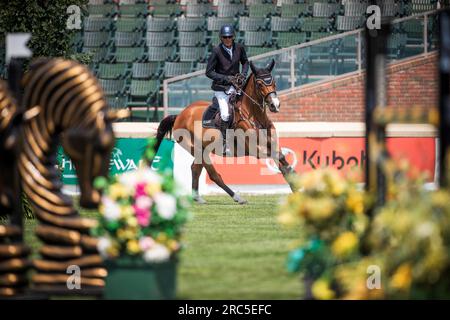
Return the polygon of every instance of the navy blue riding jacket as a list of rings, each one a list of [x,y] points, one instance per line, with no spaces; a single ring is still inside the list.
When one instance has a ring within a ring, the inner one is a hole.
[[[242,74],[247,75],[249,67],[249,64],[246,52],[244,46],[238,43],[234,43],[232,49],[232,60],[229,55],[221,44],[213,48],[212,52],[208,60],[206,71],[206,76],[213,80],[211,88],[215,91],[225,91],[230,88],[231,84],[227,79],[228,76],[234,76],[240,72],[240,64],[242,64]]]

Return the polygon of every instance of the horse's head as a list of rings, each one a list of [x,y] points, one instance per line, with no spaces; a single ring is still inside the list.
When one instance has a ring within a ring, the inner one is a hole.
[[[272,61],[264,68],[260,69],[256,68],[252,62],[250,62],[250,66],[253,74],[254,74],[255,88],[259,94],[263,97],[263,101],[269,104],[269,110],[275,113],[279,112],[280,108],[280,101],[278,97],[277,97],[275,81],[271,73],[276,62],[272,59]]]

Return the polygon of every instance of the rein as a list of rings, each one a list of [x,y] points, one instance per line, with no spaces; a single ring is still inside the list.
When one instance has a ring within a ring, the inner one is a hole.
[[[264,114],[266,114],[267,106],[266,97],[270,94],[273,92],[268,93],[265,97],[258,91],[257,90],[257,94],[262,98],[262,103],[259,103],[243,90],[242,89],[238,89],[238,93],[241,93],[251,100],[251,102],[261,109],[262,110]],[[258,123],[258,124],[259,125],[250,119],[255,117],[250,114],[250,112],[248,116],[245,116],[242,111],[240,107],[239,108],[236,103],[236,108],[241,118],[240,120],[235,123],[239,123],[241,121],[246,121],[253,127],[257,129],[267,129],[262,125]],[[256,76],[254,76],[254,85],[256,89],[257,81]]]

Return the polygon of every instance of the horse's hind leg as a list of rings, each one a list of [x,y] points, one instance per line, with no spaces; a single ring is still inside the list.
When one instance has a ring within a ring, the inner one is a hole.
[[[201,174],[202,168],[203,170],[203,165],[198,163],[197,164],[195,160],[194,161],[191,166],[192,176],[192,190],[193,200],[200,204],[205,204],[206,202],[199,194],[198,190],[199,188],[199,178]]]
[[[248,202],[245,199],[241,198],[239,194],[232,191],[224,182],[221,176],[220,175],[213,166],[212,164],[207,164],[205,163],[203,164],[208,173],[208,174],[212,181],[213,181],[233,198],[234,201],[239,203],[240,204],[244,204]]]

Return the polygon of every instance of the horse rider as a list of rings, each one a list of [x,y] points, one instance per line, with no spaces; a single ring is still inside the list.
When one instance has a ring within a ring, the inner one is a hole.
[[[208,61],[206,69],[206,76],[214,81],[211,87],[218,102],[220,110],[221,122],[220,129],[223,139],[223,155],[230,155],[230,150],[227,145],[226,138],[226,131],[229,125],[229,121],[230,117],[228,104],[231,95],[236,93],[236,89],[241,89],[233,87],[233,81],[236,75],[240,75],[240,64],[242,64],[242,74],[245,80],[249,69],[249,64],[244,46],[234,41],[235,33],[233,26],[228,24],[221,27],[219,35],[221,42],[218,46],[214,47]]]

